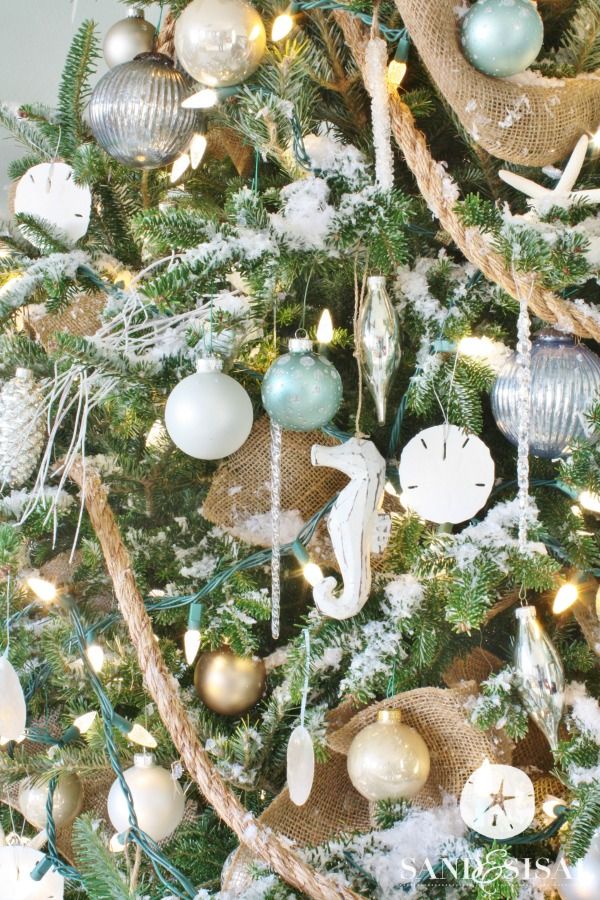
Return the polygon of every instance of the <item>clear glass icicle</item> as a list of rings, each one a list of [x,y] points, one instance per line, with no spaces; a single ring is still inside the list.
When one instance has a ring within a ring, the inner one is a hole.
[[[518,538],[519,552],[523,554],[527,552],[527,537],[530,501],[529,496],[529,437],[530,415],[531,353],[530,322],[528,307],[528,299],[522,295],[519,301],[520,308],[519,312],[517,333],[518,393],[518,404],[519,414],[518,418],[517,471],[519,516],[518,529]]]
[[[272,539],[272,567],[271,612],[271,629],[273,638],[278,639],[280,631],[280,597],[281,593],[280,578],[280,524],[281,502],[281,466],[282,428],[271,419],[271,517]]]

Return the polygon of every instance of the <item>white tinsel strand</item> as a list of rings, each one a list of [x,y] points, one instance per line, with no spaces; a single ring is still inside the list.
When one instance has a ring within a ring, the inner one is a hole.
[[[0,484],[19,488],[34,472],[41,454],[45,438],[45,425],[43,395],[30,370],[23,368],[18,368],[14,377],[4,384],[0,393]]]
[[[519,519],[518,534],[519,550],[522,554],[527,552],[527,533],[530,501],[529,496],[529,447],[531,356],[530,323],[527,298],[521,295],[519,303],[520,307],[519,311],[517,335],[518,391],[518,408],[519,412],[518,431],[517,473],[518,489]]]
[[[271,515],[272,537],[272,580],[271,603],[271,629],[273,638],[278,639],[280,631],[280,531],[281,497],[281,468],[282,428],[271,420]]]
[[[387,76],[387,43],[381,38],[372,36],[367,45],[365,56],[365,82],[371,98],[371,103],[373,138],[375,153],[376,180],[378,185],[385,190],[390,190],[393,186],[394,179],[391,140],[391,125]]]

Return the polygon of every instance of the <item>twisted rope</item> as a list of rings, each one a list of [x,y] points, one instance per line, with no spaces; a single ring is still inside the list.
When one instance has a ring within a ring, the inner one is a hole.
[[[431,156],[425,136],[416,126],[412,113],[397,93],[390,97],[390,106],[393,134],[428,206],[466,258],[471,262],[491,281],[498,285],[515,299],[525,295],[529,297],[529,306],[538,317],[552,324],[559,322],[561,329],[567,328],[575,335],[600,341],[600,323],[596,322],[591,314],[544,288],[534,274],[511,273],[502,257],[493,250],[485,236],[475,228],[463,226],[454,209],[454,201],[444,195],[441,166]],[[354,16],[345,11],[335,10],[333,16],[340,27],[364,80],[366,72],[365,59],[368,31]]]
[[[315,900],[362,900],[359,895],[319,873],[297,856],[286,844],[286,840],[258,823],[228,787],[211,762],[197,735],[179,695],[178,685],[166,665],[154,636],[151,622],[134,578],[130,556],[122,540],[117,523],[108,503],[107,493],[98,474],[88,465],[86,469],[86,486],[85,503],[90,520],[100,543],[123,618],[127,625],[132,643],[136,650],[146,687],[155,703],[160,716],[187,770],[217,814],[249,849],[287,882]],[[81,488],[83,476],[82,463],[78,460],[71,469],[70,478]]]
[[[156,47],[156,51],[164,54],[172,58],[174,57],[175,53],[174,41],[175,27],[176,20],[171,11],[169,9],[164,17],[157,39]]]

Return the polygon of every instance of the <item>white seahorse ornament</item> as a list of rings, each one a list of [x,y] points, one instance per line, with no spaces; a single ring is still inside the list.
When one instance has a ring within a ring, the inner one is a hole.
[[[311,453],[312,465],[334,468],[349,476],[350,482],[340,493],[329,515],[327,526],[343,580],[343,591],[336,595],[337,582],[334,577],[328,577],[313,587],[313,595],[317,607],[322,614],[340,620],[349,618],[357,614],[367,601],[371,586],[371,574],[370,555],[372,551],[381,552],[387,543],[391,524],[389,516],[379,513],[385,485],[386,462],[370,440],[352,438],[342,444],[334,446],[313,445]]]

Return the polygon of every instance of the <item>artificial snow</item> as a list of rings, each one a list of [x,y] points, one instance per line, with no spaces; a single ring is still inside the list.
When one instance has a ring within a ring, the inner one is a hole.
[[[276,236],[283,240],[290,249],[301,250],[325,250],[335,216],[335,208],[329,204],[330,189],[326,181],[321,178],[311,176],[288,185],[281,190],[282,207],[280,212],[269,215],[271,227]]]
[[[389,616],[392,621],[411,617],[421,605],[424,599],[424,592],[423,587],[417,579],[411,574],[404,574],[387,583],[384,590],[385,599],[382,603],[382,610]]]

